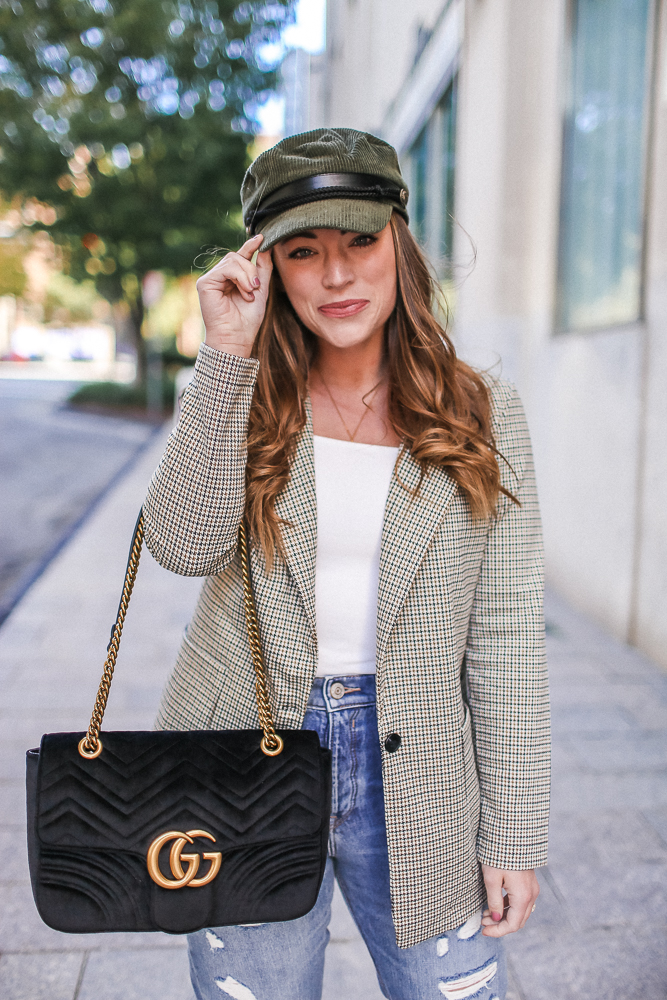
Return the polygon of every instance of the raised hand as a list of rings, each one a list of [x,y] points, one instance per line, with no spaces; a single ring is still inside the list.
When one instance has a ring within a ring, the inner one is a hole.
[[[196,282],[206,332],[205,343],[212,348],[248,358],[265,312],[270,278],[273,266],[270,252],[259,253],[256,264],[252,264],[252,257],[260,247],[263,236],[259,234],[246,242],[238,252],[230,252],[209,271]]]

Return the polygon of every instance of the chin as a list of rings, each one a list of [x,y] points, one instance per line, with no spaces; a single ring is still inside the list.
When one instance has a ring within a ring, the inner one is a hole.
[[[319,328],[315,331],[316,335],[333,346],[341,349],[355,347],[370,339],[377,327],[367,324],[355,324],[348,320],[336,320],[330,325],[318,324]]]

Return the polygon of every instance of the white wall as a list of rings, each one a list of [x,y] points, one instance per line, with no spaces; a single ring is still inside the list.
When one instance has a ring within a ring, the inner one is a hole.
[[[646,296],[647,337],[644,384],[645,431],[639,504],[637,582],[630,637],[652,657],[667,665],[667,6],[663,0],[658,57],[652,179],[649,195],[649,213]]]
[[[646,323],[594,332],[561,334],[553,333],[564,85],[566,0],[465,0],[464,38],[460,56],[456,190],[458,284],[454,336],[461,354],[483,367],[493,366],[518,384],[527,409],[535,446],[550,581],[581,609],[667,666],[667,60],[667,18],[664,1],[658,35],[659,81],[654,112],[646,276]],[[394,0],[329,0],[328,123],[379,131],[392,100],[410,83],[417,23],[436,24],[442,3],[419,0],[409,6]]]
[[[328,67],[326,119],[328,125],[378,132],[387,109],[397,95],[412,67],[417,47],[417,32],[420,25],[431,29],[444,5],[443,0],[355,0],[329,0],[327,7],[327,59]]]
[[[621,638],[630,639],[667,664],[667,443],[661,432],[667,417],[664,395],[666,369],[667,241],[665,122],[664,94],[656,119],[647,286],[647,322],[597,332],[553,334],[553,321],[561,141],[565,0],[527,6],[519,0],[469,1],[459,94],[460,122],[457,153],[457,218],[477,242],[477,265],[459,291],[455,334],[462,353],[485,366],[501,355],[504,373],[518,383],[528,410],[535,444],[550,582]],[[466,238],[460,233],[459,257],[469,252]]]

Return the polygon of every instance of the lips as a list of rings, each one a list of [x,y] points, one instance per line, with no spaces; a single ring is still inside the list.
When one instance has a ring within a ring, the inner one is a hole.
[[[371,300],[363,299],[351,299],[325,304],[318,307],[318,311],[327,317],[336,318],[343,318],[355,315],[368,305]]]

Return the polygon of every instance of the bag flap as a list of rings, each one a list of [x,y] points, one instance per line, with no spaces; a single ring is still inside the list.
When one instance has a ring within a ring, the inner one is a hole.
[[[155,838],[167,831],[206,830],[215,839],[217,852],[283,839],[308,836],[317,832],[328,819],[329,806],[328,751],[321,749],[317,732],[306,730],[280,730],[285,745],[281,754],[271,758],[260,750],[261,731],[237,731],[147,732],[101,732],[103,751],[97,759],[85,759],[78,753],[78,744],[85,733],[46,734],[41,741],[36,793],[36,832],[43,846],[122,850],[144,854]]]

